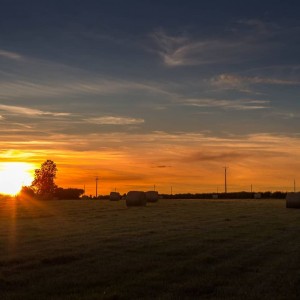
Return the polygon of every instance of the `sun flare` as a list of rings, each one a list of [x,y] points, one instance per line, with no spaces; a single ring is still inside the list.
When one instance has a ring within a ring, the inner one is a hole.
[[[2,194],[15,195],[21,190],[22,186],[30,185],[33,179],[33,171],[34,167],[32,164],[20,162],[6,162],[4,163],[0,163],[0,193]]]

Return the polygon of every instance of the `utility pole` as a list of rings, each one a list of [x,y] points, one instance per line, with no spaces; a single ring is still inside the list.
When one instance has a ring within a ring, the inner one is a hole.
[[[95,179],[96,183],[96,199],[98,195],[98,182],[99,180],[98,175]]]
[[[227,171],[228,167],[226,166],[224,167],[225,175],[224,173],[225,177],[224,185],[225,195],[227,192]]]
[[[296,192],[296,182],[294,178],[294,192]]]

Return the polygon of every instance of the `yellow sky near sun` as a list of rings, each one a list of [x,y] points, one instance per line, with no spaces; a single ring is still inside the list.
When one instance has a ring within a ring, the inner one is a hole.
[[[0,193],[6,194],[13,195],[17,194],[20,190],[22,186],[30,185],[33,179],[33,171],[34,165],[29,163],[23,162],[0,162]]]

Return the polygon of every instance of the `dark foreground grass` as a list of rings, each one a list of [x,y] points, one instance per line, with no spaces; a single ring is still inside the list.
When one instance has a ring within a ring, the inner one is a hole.
[[[283,200],[226,200],[222,201],[202,200],[163,200],[158,203],[144,207],[127,209],[123,201],[117,202],[100,201],[6,202],[0,203],[0,299],[170,299],[300,299],[300,210],[286,209]]]

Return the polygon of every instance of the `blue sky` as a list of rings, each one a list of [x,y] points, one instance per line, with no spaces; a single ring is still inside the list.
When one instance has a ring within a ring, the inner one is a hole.
[[[238,155],[225,145],[236,150],[241,141],[250,141],[262,151],[266,148],[274,149],[274,144],[261,144],[263,140],[282,139],[274,155],[281,151],[288,139],[299,143],[300,97],[300,33],[299,4],[295,1],[77,1],[29,1],[0,0],[0,132],[2,141],[1,150],[4,156],[10,151],[41,151],[30,156],[37,160],[48,155],[49,147],[55,151],[116,151],[125,155],[136,151],[126,141],[131,140],[138,149],[134,157],[138,160],[151,141],[157,145],[166,145],[165,154],[157,163],[166,166],[171,155],[167,150],[179,142],[179,148],[193,143],[193,147],[182,150],[182,161],[197,157],[196,161],[206,164],[208,157],[202,155],[211,140],[225,143],[223,150],[210,145],[210,150],[219,152],[209,158],[216,163],[232,163]],[[158,157],[160,153],[148,153],[149,157]]]

